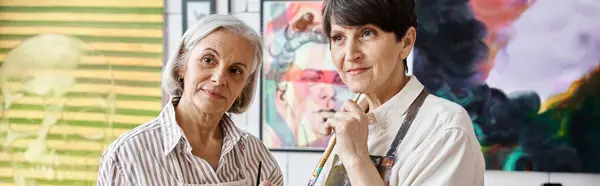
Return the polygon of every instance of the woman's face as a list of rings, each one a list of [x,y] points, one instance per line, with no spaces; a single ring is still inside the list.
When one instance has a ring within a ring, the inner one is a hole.
[[[379,88],[389,84],[388,79],[396,79],[401,78],[404,74],[404,68],[403,61],[409,54],[412,47],[412,41],[406,42],[404,38],[400,43],[393,32],[385,32],[378,27],[373,25],[353,26],[345,26],[333,24],[330,35],[331,52],[332,58],[337,70],[345,84],[349,87],[352,92],[371,93],[377,93]]]
[[[184,78],[184,88],[182,100],[191,101],[193,106],[201,110],[206,113],[223,113],[227,111],[241,94],[249,79],[251,74],[256,70],[257,66],[255,59],[254,47],[248,40],[243,37],[226,30],[221,29],[212,33],[203,39],[189,52],[186,65],[182,71],[180,71],[180,76]]]

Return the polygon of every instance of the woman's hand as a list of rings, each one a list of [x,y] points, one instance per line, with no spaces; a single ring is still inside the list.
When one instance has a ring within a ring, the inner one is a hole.
[[[363,162],[366,160],[370,161],[367,144],[368,128],[368,121],[367,116],[361,108],[355,103],[350,100],[347,100],[342,107],[341,111],[336,113],[334,117],[327,120],[326,124],[334,130],[337,142],[336,145],[337,153],[342,161],[343,164],[348,165]]]
[[[368,118],[365,112],[355,103],[349,100],[342,107],[342,111],[337,112],[335,116],[326,122],[335,132],[337,142],[336,145],[337,152],[347,172],[351,183],[358,186],[364,185],[375,186],[383,186],[384,184],[375,166],[370,159],[367,145],[368,129]],[[359,105],[368,104],[368,103],[359,101]]]

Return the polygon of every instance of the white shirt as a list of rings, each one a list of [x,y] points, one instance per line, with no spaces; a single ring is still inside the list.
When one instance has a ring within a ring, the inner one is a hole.
[[[213,169],[207,161],[192,154],[192,147],[176,120],[174,107],[171,100],[164,108],[157,118],[122,135],[109,146],[103,154],[99,168],[97,185],[224,185],[252,185],[256,183],[259,162],[262,162],[260,180],[268,180],[273,184],[278,186],[283,185],[283,178],[282,173],[274,157],[259,139],[236,127],[227,115],[223,116],[220,123],[224,134],[223,144],[217,170]]]
[[[404,139],[398,147],[396,162],[392,168],[390,178],[390,185],[433,185],[438,186],[442,185],[455,186],[482,186],[484,182],[485,161],[475,134],[470,117],[464,108],[455,103],[430,94],[423,103]],[[368,146],[370,155],[385,156],[405,117],[405,112],[424,87],[415,77],[411,76],[409,81],[401,91],[389,100],[368,114],[375,117],[369,125]],[[325,185],[336,151],[335,147],[331,155],[317,180],[316,185]]]

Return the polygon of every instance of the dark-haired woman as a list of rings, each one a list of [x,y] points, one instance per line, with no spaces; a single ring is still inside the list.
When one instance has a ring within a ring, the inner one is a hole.
[[[407,75],[407,58],[415,44],[417,26],[414,0],[326,0],[323,9],[323,30],[329,39],[332,58],[338,72],[344,82],[353,92],[366,94],[366,98],[356,104],[349,100],[335,116],[326,122],[333,129],[337,138],[336,147],[317,180],[316,185],[400,185],[429,185],[480,186],[484,184],[485,162],[468,113],[459,105],[428,93],[416,77]]]

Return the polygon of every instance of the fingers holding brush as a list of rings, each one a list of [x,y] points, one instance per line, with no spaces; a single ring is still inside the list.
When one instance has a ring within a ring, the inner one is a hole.
[[[369,158],[367,145],[368,127],[368,121],[366,113],[354,102],[349,99],[344,105],[344,109],[336,113],[334,117],[328,119],[326,124],[333,129],[336,137],[336,148],[341,160],[344,162],[362,158]]]
[[[339,111],[334,113],[333,116],[328,117],[328,120],[336,120],[336,116],[339,117],[344,117],[350,113],[355,113],[353,114],[349,114],[351,115],[357,119],[360,119],[360,116],[362,112],[364,115],[362,108],[367,106],[365,106],[359,105],[359,99],[362,94],[358,93],[354,99],[355,100],[346,100],[343,104],[339,110],[341,111]],[[330,126],[329,125],[327,133],[328,135],[332,133],[332,127]],[[365,103],[364,99],[360,101]]]

